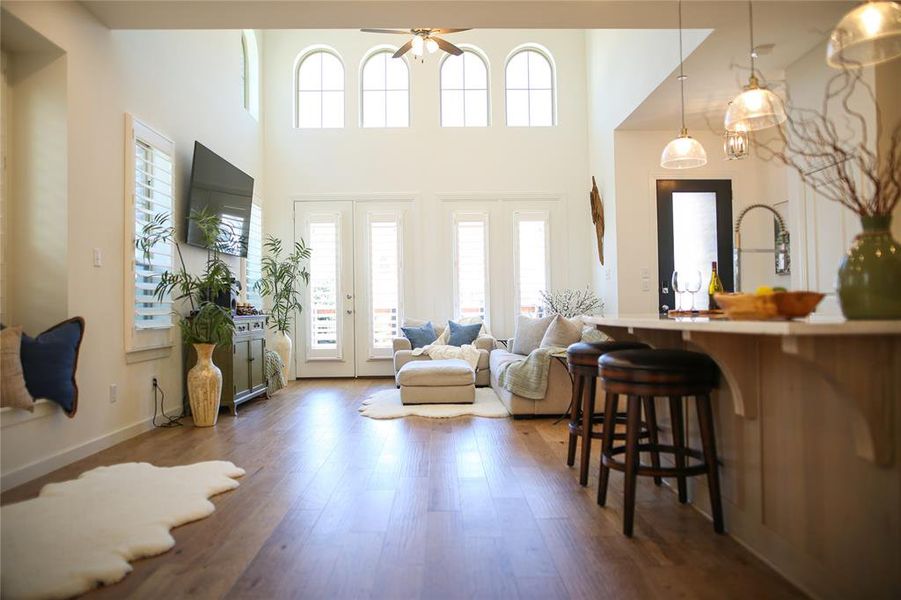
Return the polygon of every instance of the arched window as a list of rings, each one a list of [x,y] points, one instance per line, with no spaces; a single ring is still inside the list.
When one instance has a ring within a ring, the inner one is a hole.
[[[409,71],[406,61],[402,58],[392,59],[393,49],[380,49],[371,54],[364,62],[362,70],[362,108],[361,119],[363,127],[409,127]]]
[[[296,72],[296,83],[297,97],[295,126],[299,128],[344,128],[344,93],[345,79],[344,66],[337,54],[329,49],[318,48],[302,52]]]
[[[484,127],[488,125],[489,113],[488,69],[485,61],[479,53],[465,48],[462,56],[447,55],[441,64],[440,75],[441,97],[441,127]]]
[[[243,99],[243,106],[255,119],[259,119],[259,54],[256,36],[254,30],[243,30],[241,42],[242,46],[241,61],[241,68]]]
[[[526,46],[514,52],[508,60],[506,67],[506,118],[508,126],[551,126],[555,124],[555,74],[549,53],[534,46]]]

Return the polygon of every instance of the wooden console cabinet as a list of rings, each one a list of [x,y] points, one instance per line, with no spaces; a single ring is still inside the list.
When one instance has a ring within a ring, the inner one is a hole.
[[[244,402],[266,394],[267,388],[264,359],[266,346],[265,334],[267,317],[263,315],[234,316],[235,332],[230,345],[217,346],[213,354],[213,363],[221,369],[223,382],[220,407],[227,407],[233,415],[237,415],[237,407]],[[196,362],[196,353],[193,347],[187,346],[185,350],[185,374]]]

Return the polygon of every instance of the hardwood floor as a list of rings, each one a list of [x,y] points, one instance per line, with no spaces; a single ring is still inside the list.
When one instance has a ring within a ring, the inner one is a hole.
[[[480,418],[371,420],[358,415],[356,408],[369,393],[394,385],[389,379],[299,381],[275,398],[245,404],[236,419],[223,412],[215,429],[183,428],[154,430],[3,494],[3,504],[32,497],[48,482],[69,479],[97,465],[143,460],[164,466],[214,459],[228,459],[247,470],[238,489],[213,498],[217,510],[208,518],[174,529],[175,547],[163,555],[134,562],[134,571],[118,584],[89,593],[92,598],[288,598],[782,598],[802,596],[800,592],[731,539],[714,534],[711,523],[693,509],[679,504],[671,490],[640,481],[634,539],[621,535],[622,477],[613,472],[607,509],[595,505],[597,462],[594,456],[588,488],[578,486],[578,471],[565,465],[566,422]]]

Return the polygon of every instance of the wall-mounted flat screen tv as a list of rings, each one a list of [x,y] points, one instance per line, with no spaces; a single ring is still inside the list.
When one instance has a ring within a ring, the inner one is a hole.
[[[188,215],[204,211],[219,218],[220,230],[218,245],[221,252],[232,255],[246,257],[250,224],[254,179],[200,143],[195,141],[193,161],[188,197]],[[203,247],[207,245],[202,232],[195,222],[189,218],[188,223],[187,241],[189,245]]]

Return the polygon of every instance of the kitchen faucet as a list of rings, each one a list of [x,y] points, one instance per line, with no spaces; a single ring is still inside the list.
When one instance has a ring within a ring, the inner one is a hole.
[[[733,264],[734,268],[734,290],[737,292],[741,290],[741,253],[773,253],[775,257],[775,273],[780,274],[790,274],[790,237],[783,218],[771,205],[758,203],[747,206],[740,213],[735,223],[734,232]],[[775,248],[771,249],[763,248],[742,248],[740,228],[745,215],[750,211],[758,208],[765,209],[773,213],[778,225],[778,230],[775,237]]]

